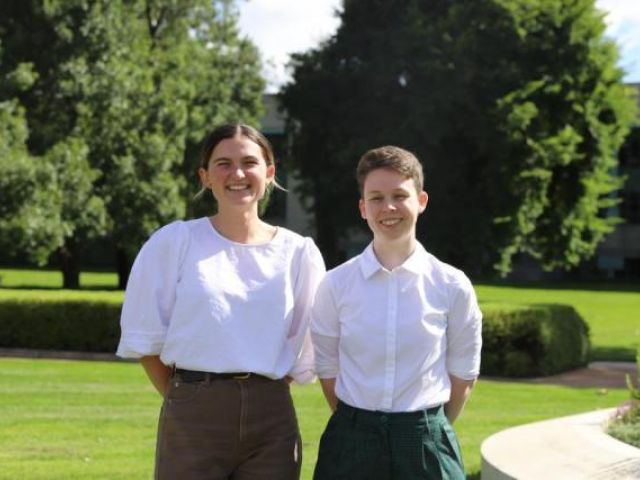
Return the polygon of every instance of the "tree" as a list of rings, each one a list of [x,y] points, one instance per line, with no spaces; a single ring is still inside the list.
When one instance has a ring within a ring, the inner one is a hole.
[[[317,49],[293,57],[293,80],[282,92],[283,107],[288,113],[293,158],[301,173],[304,194],[314,200],[319,242],[331,265],[342,259],[338,246],[358,223],[353,172],[358,158],[367,149],[387,143],[398,144],[415,152],[424,164],[430,203],[417,233],[430,250],[470,272],[509,271],[514,255],[524,252],[535,256],[545,268],[570,267],[591,255],[605,232],[610,231],[615,220],[602,216],[619,182],[613,170],[616,152],[631,121],[631,105],[622,86],[614,45],[603,37],[603,23],[591,0],[540,1],[508,0],[402,0],[394,1],[344,1],[339,31]],[[346,199],[354,210],[335,208]]]
[[[150,233],[161,225],[185,215],[185,198],[190,192],[184,177],[188,162],[191,175],[195,165],[193,154],[205,131],[215,122],[240,118],[253,122],[260,113],[262,81],[259,75],[259,59],[255,47],[239,37],[236,25],[237,15],[233,2],[200,0],[152,0],[84,2],[80,0],[41,2],[35,0],[28,2],[9,2],[0,9],[0,38],[3,44],[1,71],[18,71],[24,64],[32,67],[35,81],[15,97],[25,109],[30,133],[27,142],[29,153],[52,161],[71,157],[62,155],[59,146],[55,154],[46,154],[57,145],[76,145],[75,152],[87,160],[95,175],[90,175],[93,190],[106,209],[107,215],[103,216],[96,210],[93,221],[104,219],[116,253],[120,287],[125,287],[132,256]],[[82,233],[102,233],[104,229],[90,227],[77,211],[65,232],[66,264],[77,264],[77,247],[83,238]],[[0,87],[0,99],[16,94],[12,89]],[[84,209],[99,208],[98,202],[76,203]],[[72,139],[82,139],[85,148],[79,148]],[[35,28],[35,35],[23,34]]]
[[[41,265],[46,263],[51,252],[56,251],[63,266],[65,284],[70,285],[77,281],[78,271],[74,256],[67,250],[73,247],[72,238],[91,238],[105,223],[105,210],[102,201],[93,194],[93,182],[100,174],[90,167],[87,160],[87,147],[81,139],[70,138],[55,145],[42,157],[36,157],[29,154],[26,145],[28,134],[23,109],[14,101],[0,103],[0,184],[1,197],[0,218],[0,244],[9,254],[25,253],[30,260]]]

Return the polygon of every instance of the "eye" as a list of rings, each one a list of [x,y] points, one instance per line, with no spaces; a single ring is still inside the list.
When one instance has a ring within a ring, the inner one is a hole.
[[[380,196],[373,196],[375,197],[370,197],[369,200],[371,202],[378,202],[382,200],[382,197]]]
[[[227,167],[230,165],[230,161],[228,160],[219,160],[214,163],[215,168],[216,167]]]
[[[403,200],[407,198],[409,196],[405,194],[396,194],[395,196],[394,194],[394,199],[399,200]]]

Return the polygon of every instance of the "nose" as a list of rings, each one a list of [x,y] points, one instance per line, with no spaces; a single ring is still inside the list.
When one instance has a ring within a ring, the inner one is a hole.
[[[238,164],[232,168],[232,172],[231,173],[234,178],[244,178],[245,176],[244,169],[243,171],[242,165]]]
[[[395,211],[396,209],[396,207],[393,201],[391,200],[387,200],[389,201],[385,201],[383,207],[384,211]]]

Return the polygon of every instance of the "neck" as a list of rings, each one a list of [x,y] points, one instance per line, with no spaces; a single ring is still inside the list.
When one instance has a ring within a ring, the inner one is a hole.
[[[220,234],[226,238],[235,242],[249,244],[266,243],[275,235],[276,228],[262,221],[258,216],[256,211],[245,211],[241,212],[224,210],[220,210],[217,214],[210,218],[213,225]]]
[[[387,241],[374,238],[373,245],[373,249],[376,257],[382,266],[388,270],[392,270],[401,265],[408,259],[415,250],[416,246],[416,241],[415,236],[411,236],[410,238]]]

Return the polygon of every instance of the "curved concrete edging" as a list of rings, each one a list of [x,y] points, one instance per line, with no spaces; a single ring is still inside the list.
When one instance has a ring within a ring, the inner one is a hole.
[[[604,433],[604,426],[616,408],[612,408],[532,423],[507,429],[490,436],[481,445],[482,470],[481,475],[482,480],[593,479],[610,479],[623,480],[640,478],[640,449],[619,441]]]

